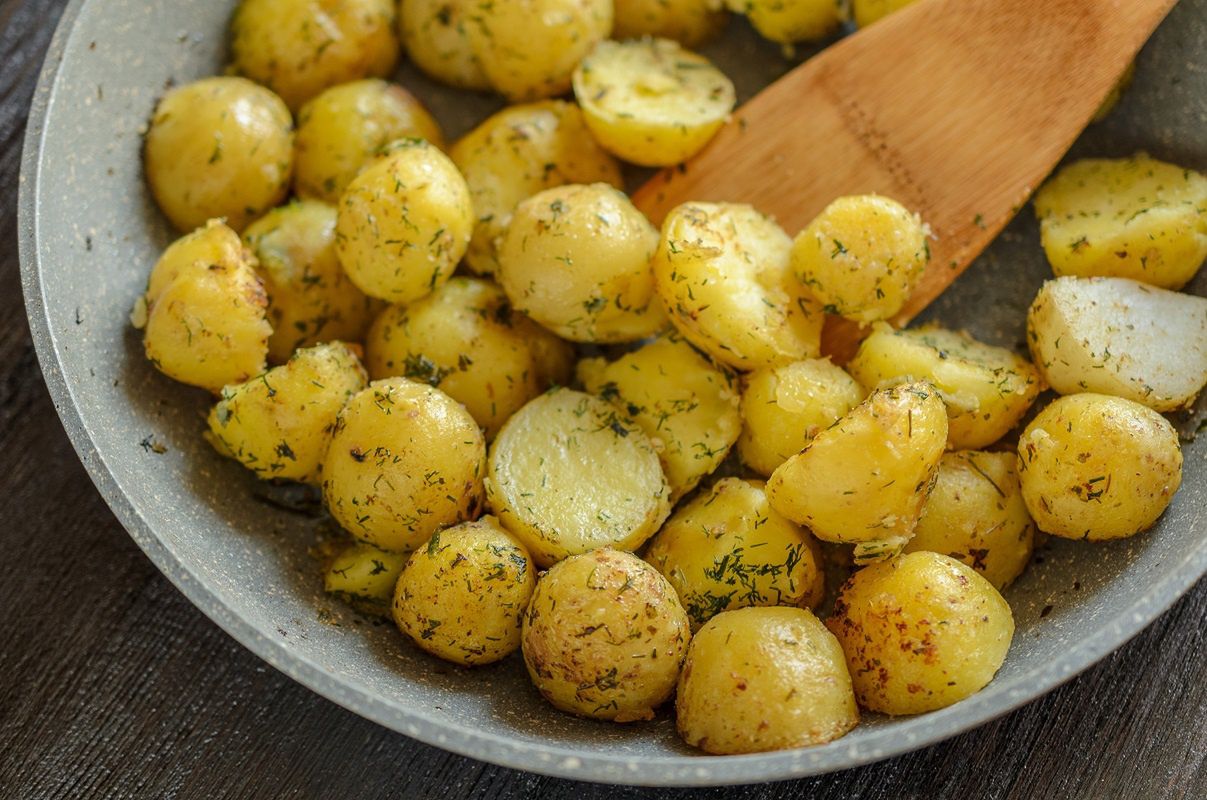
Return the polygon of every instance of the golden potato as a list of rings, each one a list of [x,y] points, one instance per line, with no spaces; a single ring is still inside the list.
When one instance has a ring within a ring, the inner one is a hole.
[[[819,745],[839,738],[857,725],[859,714],[842,649],[830,631],[808,609],[782,608],[747,608],[718,614],[693,637],[679,682],[676,703],[678,732],[688,744],[714,754],[741,754]]]
[[[297,201],[271,211],[244,230],[244,240],[256,256],[269,298],[268,316],[273,328],[269,343],[269,357],[276,363],[287,361],[296,349],[334,340],[359,342],[372,319],[374,303],[346,277],[335,253],[336,209],[315,201]]]
[[[475,522],[467,522],[439,531],[412,555],[394,593],[393,617],[398,627],[422,649],[448,661],[467,666],[494,663],[520,648],[521,625],[535,586],[535,574],[526,549],[488,515]]]
[[[699,481],[718,467],[739,435],[741,422],[735,376],[725,368],[714,365],[677,335],[667,334],[610,363],[602,358],[584,359],[578,366],[578,377],[585,389],[608,400],[640,426],[660,455],[671,491],[672,502],[694,488]]]
[[[606,150],[627,161],[646,166],[665,166],[680,163],[702,149],[721,127],[737,101],[733,83],[704,57],[684,49],[670,39],[644,39],[621,42],[603,40],[579,63],[573,74],[573,89],[592,134]]]
[[[328,87],[368,77],[384,77],[393,70],[399,56],[399,45],[395,31],[395,0],[241,0],[232,18],[230,48],[234,70],[271,88],[294,110]]]
[[[1061,397],[1043,409],[1025,429],[1018,444],[1019,468],[1023,498],[1040,531],[1067,538],[1095,541],[1123,538],[1150,528],[1164,511],[1181,484],[1182,456],[1176,430],[1161,414],[1130,400],[1089,393]]]
[[[755,371],[747,375],[741,402],[743,429],[737,443],[738,452],[745,466],[768,478],[780,465],[803,449],[821,431],[827,428],[860,403],[866,395],[862,387],[846,372],[826,359],[810,359]]]
[[[690,639],[688,620],[670,584],[650,566],[631,554],[604,548],[571,557],[555,565],[539,581],[523,622],[522,649],[529,675],[541,694],[558,709],[577,715],[618,722],[653,719],[653,710],[672,695]]]
[[[324,501],[336,521],[358,539],[388,550],[411,550],[427,541],[436,530],[477,517],[482,505],[485,443],[477,424],[463,407],[435,388],[401,378],[376,381],[352,397],[340,414],[322,469]]]
[[[504,527],[524,544],[538,565],[546,568],[559,560],[603,546],[634,550],[656,532],[670,512],[669,491],[656,451],[640,428],[604,400],[570,389],[555,389],[526,405],[506,423],[491,447],[486,482],[487,500]]]
[[[408,554],[385,551],[363,542],[353,542],[341,550],[329,564],[324,574],[324,589],[361,612],[379,616],[389,616],[396,584],[406,565]]]
[[[841,644],[860,705],[870,710],[893,715],[914,714],[943,708],[973,695],[990,682],[1005,659],[1015,629],[1010,607],[990,582],[968,566],[945,555],[917,551],[860,569],[842,587],[832,616],[825,622]]]
[[[902,309],[929,260],[928,231],[917,216],[896,201],[876,195],[842,197],[832,202],[797,235],[791,250],[791,265],[796,275],[825,307],[825,311],[863,323],[890,318]]]
[[[886,324],[878,323],[846,368],[855,379],[868,388],[878,388],[921,380],[927,381],[937,389],[947,408],[948,418],[948,445],[955,449],[973,449],[985,447],[1000,439],[1022,419],[1044,386],[1038,371],[1030,362],[1005,348],[981,343],[966,333],[947,330],[932,325],[906,330],[895,330]]]
[[[821,328],[825,319],[819,304],[802,289],[789,270],[788,258],[792,240],[773,221],[746,204],[688,203],[673,209],[664,221],[659,245],[652,262],[657,291],[676,328],[693,344],[721,362],[745,371],[819,356]]]
[[[448,280],[465,252],[473,227],[474,215],[468,187],[452,162],[432,144],[422,139],[404,139],[387,146],[383,156],[366,168],[349,184],[340,201],[336,229],[336,252],[349,278],[366,294],[397,303],[413,303]]]
[[[439,124],[414,96],[400,86],[377,79],[366,79],[331,87],[309,101],[299,112],[295,143],[294,185],[298,195],[335,204],[356,175],[378,155],[384,146],[402,138],[422,138],[439,148],[445,147]]]
[[[587,185],[567,185],[545,190],[519,203],[498,247],[498,280],[515,307],[560,336],[573,341],[609,343],[632,341],[654,334],[667,324],[656,297],[649,263],[658,241],[658,232],[632,204],[624,193],[605,183]]]
[[[820,432],[804,450],[777,468],[766,485],[772,507],[788,519],[807,526],[822,540],[856,544],[855,555],[858,564],[896,555],[908,541],[932,487],[947,438],[947,415],[937,391],[928,383],[912,383],[876,391],[834,425]]]
[[[930,551],[947,555],[968,565],[984,576],[999,590],[1013,582],[1027,566],[1033,550],[1034,526],[1022,497],[1014,453],[961,451],[945,454],[941,460],[936,483],[923,508],[912,537],[903,552]]]
[[[613,38],[621,40],[651,36],[676,40],[687,47],[695,47],[714,39],[724,28],[728,20],[728,15],[717,0],[615,0]]]
[[[822,601],[825,585],[820,547],[809,533],[775,512],[769,505],[762,482],[725,477],[679,508],[650,542],[644,558],[671,582],[688,614],[694,631],[719,612],[749,606],[785,605],[811,607]]]
[[[366,364],[373,379],[401,376],[437,387],[464,406],[484,430],[489,441],[512,414],[550,386],[549,378],[536,363],[538,340],[547,348],[571,350],[570,346],[512,309],[504,293],[496,286],[481,279],[455,277],[428,296],[408,306],[390,306],[378,316],[366,338]],[[561,358],[572,359],[569,351]]]
[[[476,5],[470,0],[402,0],[399,6],[400,34],[409,59],[426,74],[438,81],[457,88],[476,90],[490,89],[490,85],[470,44],[467,28]]]
[[[838,0],[745,0],[724,0],[724,5],[732,11],[745,15],[758,33],[768,40],[788,45],[804,41],[818,41],[836,33],[844,18],[844,4]]]
[[[863,28],[894,12],[914,2],[914,0],[851,0],[853,18],[858,27]]]
[[[1127,159],[1083,159],[1064,167],[1035,194],[1034,204],[1046,256],[1056,275],[1124,277],[1169,289],[1179,289],[1192,279],[1207,257],[1207,175],[1154,159],[1142,153]]]
[[[168,220],[180,231],[191,231],[212,219],[221,218],[236,231],[282,201],[288,192],[293,166],[293,132],[291,115],[281,99],[267,89],[239,77],[214,77],[181,86],[166,93],[156,106],[143,145],[144,170],[153,195]]]
[[[238,461],[264,479],[286,479],[318,484],[321,467],[338,415],[350,397],[365,388],[368,377],[356,356],[344,343],[336,342],[297,351],[288,362],[244,383],[224,387],[221,399],[208,414],[208,437],[218,451]]]
[[[136,327],[145,326],[146,306],[156,300],[162,292],[182,274],[196,268],[206,269],[215,264],[225,270],[233,270],[243,264],[257,267],[255,254],[245,247],[244,243],[228,225],[217,219],[211,219],[202,226],[176,240],[166,248],[153,267],[148,280],[146,293],[136,302],[135,315],[141,317],[141,322],[136,323]]]
[[[497,272],[496,242],[509,223],[517,203],[543,190],[570,183],[589,184],[603,182],[622,189],[623,183],[618,163],[595,142],[577,105],[558,100],[508,107],[490,117],[452,146],[450,156],[464,176],[470,189],[477,220],[465,261],[476,273],[489,275]]]

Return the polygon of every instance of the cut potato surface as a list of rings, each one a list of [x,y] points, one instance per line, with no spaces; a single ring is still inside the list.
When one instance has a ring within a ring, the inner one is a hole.
[[[614,6],[615,20],[612,37],[618,40],[623,40],[649,36],[676,40],[686,47],[694,47],[713,39],[721,32],[729,18],[716,0],[615,0]]]
[[[704,57],[686,50],[670,39],[643,39],[623,42],[601,41],[574,71],[574,92],[592,132],[603,147],[626,161],[646,166],[664,166],[679,163],[699,151],[717,132],[737,101],[733,83]]]
[[[467,28],[469,18],[477,4],[472,0],[402,0],[399,6],[399,22],[402,41],[409,59],[422,71],[436,80],[454,87],[475,90],[490,89],[490,84],[470,44]]]
[[[724,5],[732,11],[745,15],[760,35],[769,40],[788,45],[798,42],[824,39],[837,31],[844,18],[844,9],[841,3],[834,0],[725,0]]]

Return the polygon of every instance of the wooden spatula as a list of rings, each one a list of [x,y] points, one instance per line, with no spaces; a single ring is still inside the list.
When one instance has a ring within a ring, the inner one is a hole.
[[[633,201],[657,224],[678,204],[691,200],[745,202],[775,218],[793,236],[833,199],[848,194],[876,193],[892,197],[918,213],[934,232],[930,264],[916,291],[894,322],[902,325],[943,291],[1018,211],[1081,132],[1111,88],[1176,0],[921,0],[835,44],[781,78],[737,110],[707,148],[684,165],[663,171],[638,190]],[[828,326],[824,348],[842,361],[861,337],[858,326],[838,320]]]

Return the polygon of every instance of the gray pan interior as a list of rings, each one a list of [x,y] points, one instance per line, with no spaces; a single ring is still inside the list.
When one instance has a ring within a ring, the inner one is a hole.
[[[774,780],[847,768],[921,747],[985,722],[1052,689],[1128,640],[1190,587],[1207,570],[1207,435],[1185,446],[1185,485],[1156,529],[1112,545],[1048,541],[1025,576],[1008,593],[1019,626],[1008,661],[988,689],[952,707],[923,716],[892,720],[873,716],[840,741],[817,748],[730,758],[696,756],[679,741],[667,713],[650,723],[621,726],[578,720],[552,711],[529,685],[518,657],[474,672],[455,669],[417,652],[388,626],[368,624],[323,595],[314,559],[307,554],[323,522],[279,507],[291,497],[269,497],[242,468],[217,456],[199,437],[206,398],[157,374],[146,362],[126,317],[159,251],[174,237],[149,200],[140,171],[140,135],[154,103],[167,86],[217,72],[223,63],[224,27],[233,3],[172,0],[75,0],[65,13],[48,55],[31,114],[21,181],[20,241],[25,301],[42,369],[64,425],[100,492],[143,550],[200,609],[267,662],[322,695],[403,734],[466,755],[509,766],[584,780],[661,785],[703,785]],[[1207,0],[1183,0],[1141,55],[1135,84],[1110,119],[1091,128],[1074,147],[1077,154],[1126,155],[1140,149],[1189,167],[1207,169]],[[927,315],[1004,345],[1021,347],[1024,311],[1047,271],[1029,208]],[[776,46],[760,41],[738,19],[708,52],[734,77],[744,98],[789,67]],[[498,104],[491,98],[443,90],[404,68],[402,76],[456,137]],[[1207,270],[1189,290],[1207,294]]]

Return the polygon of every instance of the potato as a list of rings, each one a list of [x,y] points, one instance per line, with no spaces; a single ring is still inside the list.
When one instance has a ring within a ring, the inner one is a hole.
[[[631,550],[641,546],[660,526],[670,512],[669,491],[656,451],[638,425],[623,417],[606,401],[574,390],[555,389],[526,405],[508,420],[490,448],[486,485],[488,503],[503,525],[523,543],[539,566],[547,567],[564,558],[606,545]]]
[[[299,112],[295,143],[295,162],[294,185],[299,196],[335,204],[356,175],[377,156],[385,145],[402,138],[422,138],[439,148],[445,147],[439,124],[414,96],[400,86],[377,79],[367,79],[331,87],[309,101]]]
[[[468,0],[402,0],[399,7],[399,17],[401,38],[409,59],[422,71],[436,80],[454,87],[473,90],[489,89],[490,85],[470,44],[467,29],[476,5]]]
[[[335,253],[336,209],[317,201],[298,201],[271,211],[244,230],[244,240],[256,256],[269,298],[268,316],[274,330],[269,340],[269,356],[276,363],[287,361],[296,349],[334,340],[360,341],[373,316],[374,303],[346,277]]]
[[[1042,410],[1023,432],[1018,445],[1019,469],[1023,498],[1040,531],[1067,538],[1095,541],[1128,537],[1151,527],[1164,511],[1181,484],[1182,455],[1176,431],[1166,419],[1154,411],[1130,400],[1088,393],[1061,397]]]
[[[736,378],[727,369],[714,365],[678,336],[670,333],[610,363],[602,358],[584,359],[578,366],[578,377],[585,389],[611,402],[642,429],[660,455],[671,491],[672,502],[694,488],[699,481],[718,467],[739,435],[741,424]]]
[[[548,377],[536,363],[535,341],[544,341],[546,347],[568,351],[572,348],[513,309],[503,292],[495,285],[479,279],[455,277],[428,296],[408,306],[391,306],[379,315],[366,338],[366,364],[373,379],[401,376],[437,387],[464,406],[484,430],[489,441],[512,414],[551,385]],[[571,359],[571,351],[561,357]]]
[[[670,39],[645,39],[618,42],[609,40],[599,42],[574,70],[573,89],[592,134],[606,150],[629,162],[645,166],[665,166],[682,162],[703,148],[724,123],[737,100],[733,83],[704,57],[684,49]]]
[[[956,450],[982,448],[1000,439],[1021,420],[1044,386],[1039,374],[1031,363],[1007,349],[978,342],[966,333],[947,330],[933,325],[899,331],[879,322],[846,367],[851,375],[867,388],[881,388],[898,383],[926,380],[937,389],[948,410],[948,445]]]
[[[770,508],[762,482],[725,477],[679,508],[651,540],[644,558],[671,582],[689,616],[694,630],[722,611],[751,606],[788,605],[806,607],[816,606],[823,598],[825,586],[820,548],[811,535]]]
[[[399,56],[399,45],[395,31],[395,0],[241,0],[232,18],[230,47],[233,67],[237,72],[275,90],[293,111],[328,87],[363,78],[387,76],[393,69]]]
[[[286,198],[293,169],[293,136],[291,115],[281,99],[267,89],[239,77],[206,78],[168,91],[157,104],[144,141],[143,155],[146,178],[160,210],[179,231],[191,231],[211,219],[222,218],[235,232]]]
[[[817,41],[828,37],[837,31],[844,18],[843,6],[838,0],[730,0],[725,0],[725,6],[736,13],[744,14],[758,33],[768,40],[788,45],[804,41]]]
[[[490,516],[435,532],[430,540],[412,555],[394,593],[393,616],[398,627],[422,649],[452,663],[471,666],[496,662],[520,648],[521,624],[535,586],[535,573],[526,550]]]
[[[788,269],[789,238],[773,221],[746,204],[687,203],[674,208],[664,221],[659,246],[652,262],[657,291],[676,328],[687,340],[721,362],[745,371],[818,356],[820,349],[820,336],[824,318],[821,308],[799,285]]]
[[[623,183],[618,163],[595,142],[577,105],[560,101],[544,101],[509,107],[491,116],[453,146],[449,154],[465,178],[470,189],[477,220],[465,261],[476,273],[489,275],[497,271],[496,242],[509,223],[514,209],[519,202],[543,190],[570,183],[589,184],[603,182],[622,189]]]
[[[1168,289],[1180,289],[1194,276],[1207,257],[1207,176],[1142,154],[1126,159],[1082,159],[1063,168],[1037,192],[1033,201],[1040,224],[1041,242],[1055,275],[1102,276],[1129,278]]]
[[[721,7],[719,0],[616,0],[614,10],[614,26],[612,34],[615,39],[622,40],[650,36],[676,40],[687,47],[695,47],[713,39],[723,30],[728,20],[728,15]]]
[[[336,342],[297,351],[288,362],[244,383],[224,387],[221,399],[208,414],[208,438],[219,452],[238,461],[264,479],[285,479],[318,484],[321,466],[339,413],[350,397],[366,387],[367,377],[355,354],[344,343]]]
[[[688,620],[670,584],[650,566],[633,555],[609,549],[600,549],[571,557],[552,567],[539,581],[523,622],[522,649],[529,675],[541,694],[558,709],[577,715],[618,722],[653,719],[653,710],[672,695],[690,639]]]
[[[776,469],[766,487],[772,507],[788,519],[807,526],[822,540],[854,544],[857,564],[893,556],[908,542],[934,482],[947,437],[947,418],[941,398],[930,384],[919,382],[878,390],[829,428],[820,432],[803,450]]]
[[[463,407],[435,388],[401,378],[376,381],[352,397],[340,414],[322,469],[324,501],[336,521],[358,539],[388,550],[411,550],[427,541],[436,530],[477,517],[482,504],[485,444],[479,428]]]
[[[407,562],[407,554],[385,551],[363,542],[353,542],[340,551],[331,562],[324,573],[324,590],[346,602],[358,611],[376,616],[389,616],[396,584]]]
[[[336,252],[348,276],[365,294],[397,303],[410,303],[423,297],[448,280],[464,254],[472,232],[474,217],[468,187],[452,162],[432,144],[422,139],[403,139],[387,146],[384,155],[359,174],[349,185],[340,200],[336,231]]]
[[[1191,406],[1207,380],[1207,299],[1151,287],[1128,279],[1063,277],[1044,283],[1028,313],[1028,341],[1035,362],[1052,388],[1064,395],[1087,391],[1124,397],[1163,412]]]
[[[791,250],[791,266],[798,278],[824,306],[825,310],[863,324],[892,317],[903,307],[929,260],[928,231],[919,218],[894,200],[874,195],[842,197],[832,202],[797,235]]]
[[[946,707],[976,693],[991,681],[1005,659],[1015,629],[1010,607],[991,583],[971,568],[943,554],[916,551],[860,570],[841,588],[832,617],[825,622],[841,643],[859,704],[869,710],[893,715],[914,714]]]
[[[613,6],[611,0],[493,0],[474,7],[465,29],[472,51],[492,87],[512,102],[528,101],[560,95],[570,88],[571,74],[577,64],[595,44],[609,35],[613,24]]]
[[[1119,103],[1123,95],[1132,84],[1135,73],[1135,62],[1133,61],[1126,68],[1094,114],[1091,123],[1095,123],[1103,121]]]
[[[942,456],[936,483],[923,508],[913,535],[903,552],[928,551],[941,553],[964,563],[979,572],[1000,591],[1023,573],[1033,551],[1034,526],[1022,497],[1014,453],[961,451]]]
[[[858,27],[863,28],[894,12],[914,2],[914,0],[852,0],[852,7],[853,19]]]
[[[826,359],[811,359],[763,369],[747,374],[741,402],[743,429],[737,443],[738,452],[744,465],[767,478],[783,463],[806,447],[815,436],[844,416],[864,399],[866,392],[849,374]]]
[[[697,633],[690,645],[679,682],[676,703],[678,732],[687,743],[716,755],[750,753],[818,745],[837,739],[855,727],[859,718],[851,681],[840,645],[823,624],[807,609],[781,608],[746,608],[717,615]]]
[[[667,321],[655,296],[649,261],[658,243],[658,232],[624,194],[606,183],[567,185],[546,190],[520,202],[498,246],[498,280],[515,307],[560,336],[573,341],[608,343],[631,341],[652,335],[664,327]]]
[[[229,226],[217,219],[211,219],[202,226],[176,240],[166,248],[154,265],[148,279],[146,293],[136,301],[135,313],[131,316],[141,319],[134,325],[140,328],[145,325],[147,304],[154,302],[164,290],[182,274],[195,268],[204,269],[218,265],[222,270],[233,271],[242,265],[258,268],[255,255]]]

